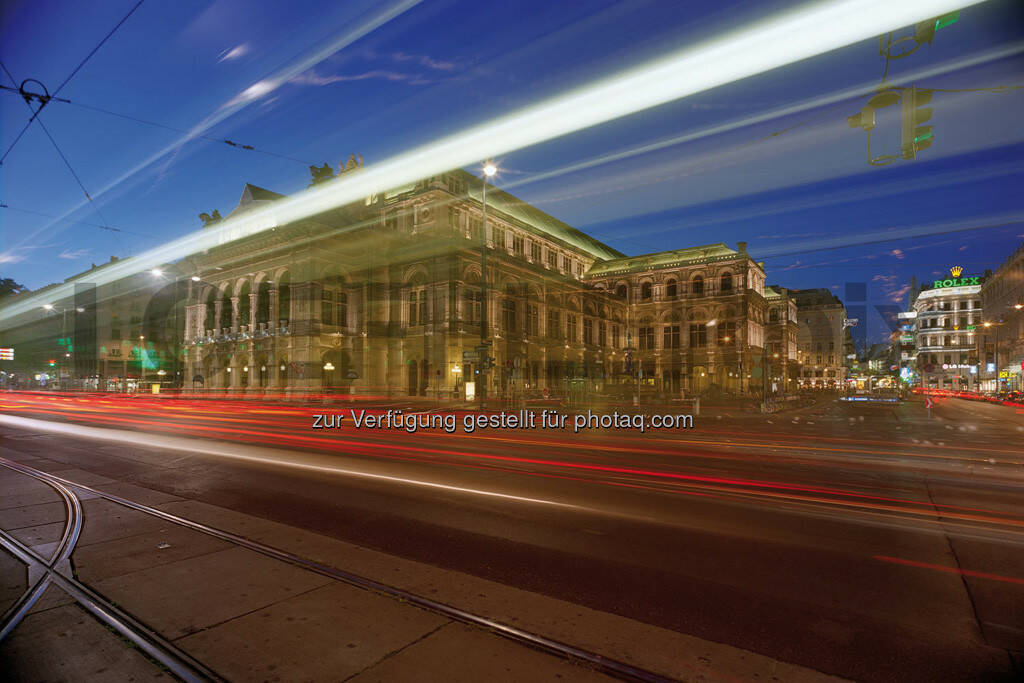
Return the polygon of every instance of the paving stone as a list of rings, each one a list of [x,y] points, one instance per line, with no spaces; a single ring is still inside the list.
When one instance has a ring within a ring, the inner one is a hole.
[[[172,524],[166,524],[154,531],[96,543],[78,546],[72,556],[79,579],[87,583],[146,569],[192,557],[228,549],[234,546],[215,537]]]
[[[10,682],[69,681],[88,681],[92,683],[124,683],[128,681],[172,681],[173,677],[167,673],[76,605],[65,605],[53,609],[27,615],[11,635],[0,644],[0,660],[3,664],[3,679]]]
[[[232,680],[279,680],[340,681],[369,667],[394,651],[407,646],[447,623],[446,619],[392,599],[339,583],[331,584],[272,605],[179,640],[177,645]]]
[[[560,658],[527,648],[483,630],[456,623],[452,623],[386,658],[351,679],[352,683],[366,683],[414,680],[418,683],[453,683],[485,681],[489,683],[518,683],[522,681],[540,682],[545,681],[573,682],[614,680],[603,674]]]
[[[64,502],[48,502],[0,510],[0,529],[11,530],[42,525],[66,520],[67,514]]]
[[[329,579],[242,548],[235,548],[182,560],[96,582],[94,587],[129,612],[155,628],[166,637],[172,639],[204,629],[326,584]]]

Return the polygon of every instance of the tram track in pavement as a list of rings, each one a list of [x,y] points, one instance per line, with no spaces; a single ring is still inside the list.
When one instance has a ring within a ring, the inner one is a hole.
[[[133,642],[149,655],[186,681],[222,680],[217,674],[96,592],[70,575],[69,559],[83,521],[81,506],[74,491],[78,490],[116,504],[216,538],[337,581],[398,600],[461,623],[481,628],[524,646],[577,663],[622,680],[663,683],[674,679],[478,614],[473,613],[378,581],[332,567],[239,535],[201,523],[0,457],[0,466],[35,478],[55,488],[62,496],[69,511],[67,528],[50,561],[0,529],[0,544],[30,567],[42,573],[47,580],[65,591],[90,612]],[[7,614],[20,610],[23,617],[42,593],[42,589],[23,607],[33,586]],[[58,565],[67,565],[65,570],[58,569]],[[6,632],[6,620],[0,623]]]
[[[76,578],[73,573],[70,560],[81,532],[84,517],[80,500],[72,489],[78,485],[0,457],[0,465],[43,482],[55,489],[64,502],[66,511],[65,527],[60,540],[50,558],[45,558],[33,549],[19,541],[4,530],[0,530],[0,545],[29,568],[29,587],[21,597],[0,619],[0,643],[11,634],[49,586],[57,586],[107,626],[113,629],[185,682],[216,681],[222,680],[217,674]]]

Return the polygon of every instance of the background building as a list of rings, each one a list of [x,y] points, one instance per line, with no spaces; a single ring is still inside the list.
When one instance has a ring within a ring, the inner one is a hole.
[[[920,387],[956,390],[976,390],[978,385],[978,361],[979,335],[982,323],[981,285],[986,276],[965,274],[960,266],[953,266],[946,277],[922,284],[912,304],[916,322],[915,332],[917,369]]]
[[[985,390],[1019,390],[1023,388],[1021,377],[1024,370],[1024,244],[1021,244],[995,272],[985,279],[981,289],[981,303],[984,314],[984,322],[977,332],[981,334],[982,378]]]
[[[798,350],[801,366],[799,382],[801,388],[826,389],[838,389],[843,387],[846,378],[848,337],[845,326],[846,310],[841,300],[828,290],[820,289],[793,290],[792,294],[797,305],[798,327]]]

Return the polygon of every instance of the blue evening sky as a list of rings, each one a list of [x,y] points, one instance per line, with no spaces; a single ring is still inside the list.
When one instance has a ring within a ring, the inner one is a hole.
[[[117,256],[132,255],[199,228],[199,212],[232,210],[246,181],[285,194],[308,185],[308,164],[337,163],[358,152],[368,165],[432,140],[801,5],[781,1],[502,3],[443,1],[272,2],[255,0],[146,0],[58,94],[72,103],[51,102],[40,116],[94,201],[90,203],[40,126],[32,125],[0,167],[0,273],[35,289]],[[498,185],[630,255],[716,242],[748,241],[750,253],[766,262],[770,282],[794,288],[827,287],[845,298],[848,283],[867,282],[867,308],[903,302],[911,274],[927,279],[957,263],[973,274],[996,266],[1024,240],[1024,91],[934,93],[934,144],[916,159],[876,168],[867,165],[866,132],[846,125],[868,96],[820,103],[832,93],[878,86],[884,65],[873,40],[503,156]],[[889,66],[891,84],[951,90],[1024,85],[1024,9],[1015,0],[992,0],[963,10],[959,22],[937,32],[934,43]],[[59,0],[6,1],[0,9],[0,59],[16,81],[0,73],[0,84],[15,87],[29,77],[54,90],[138,0],[84,3]],[[182,138],[182,133],[99,112],[96,108],[182,130],[192,129],[255,83],[316,53],[315,64],[216,123],[203,135],[254,146],[254,152],[196,138],[153,160],[154,155]],[[0,91],[0,154],[6,151],[31,114],[18,95]],[[896,154],[900,143],[898,104],[879,113],[871,154]],[[336,51],[328,47],[389,9],[396,15]],[[885,338],[885,324],[871,311],[860,329],[871,342]],[[747,121],[801,103],[800,112]],[[737,123],[724,133],[691,135],[724,123]],[[549,172],[590,160],[583,170]]]

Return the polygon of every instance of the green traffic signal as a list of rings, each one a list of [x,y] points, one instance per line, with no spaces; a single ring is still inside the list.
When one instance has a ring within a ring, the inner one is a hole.
[[[934,30],[938,30],[950,25],[958,21],[960,15],[960,11],[954,11],[936,18],[934,26]]]
[[[913,85],[905,89],[902,104],[901,139],[901,154],[904,159],[916,159],[918,152],[932,145],[933,137],[933,126],[924,126],[920,124],[930,121],[934,112],[932,108],[922,106],[931,102],[934,91],[929,89],[923,90],[917,90]]]

